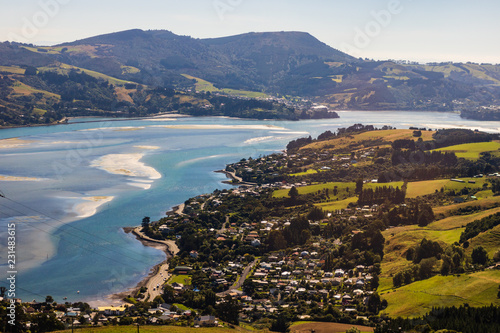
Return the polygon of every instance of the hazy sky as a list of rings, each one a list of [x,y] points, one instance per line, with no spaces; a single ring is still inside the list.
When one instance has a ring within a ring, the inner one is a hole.
[[[316,0],[122,0],[26,0],[4,1],[0,1],[0,41],[11,40],[48,45],[74,40],[101,34],[135,28],[145,29],[166,29],[178,34],[200,38],[225,36],[254,31],[303,31],[308,32],[326,44],[358,57],[378,59],[406,59],[424,62],[431,61],[466,61],[500,63],[500,1],[492,0]]]

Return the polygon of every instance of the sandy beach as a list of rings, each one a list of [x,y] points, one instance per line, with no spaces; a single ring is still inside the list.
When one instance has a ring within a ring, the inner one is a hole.
[[[167,257],[163,262],[153,267],[148,276],[141,281],[136,286],[125,291],[110,295],[104,300],[98,300],[87,302],[92,306],[115,306],[124,304],[123,299],[129,295],[134,295],[141,287],[147,287],[146,298],[151,301],[157,296],[162,295],[162,288],[157,288],[158,285],[163,285],[171,276],[168,272],[169,268],[168,259],[178,253],[179,249],[173,240],[158,240],[150,238],[141,232],[141,227],[129,227],[124,229],[125,232],[134,234],[139,241],[145,246],[153,247],[160,250],[164,251]]]
[[[136,153],[134,154],[114,154],[106,155],[91,162],[91,166],[101,169],[113,174],[123,175],[137,177],[143,177],[151,179],[161,179],[161,174],[153,168],[146,165],[139,161],[143,158],[144,154]]]

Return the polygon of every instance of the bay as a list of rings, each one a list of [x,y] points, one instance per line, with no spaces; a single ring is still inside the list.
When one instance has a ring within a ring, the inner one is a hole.
[[[251,156],[256,157],[282,150],[290,140],[310,135],[314,137],[327,130],[331,131],[357,123],[370,124],[378,126],[441,128],[460,127],[495,132],[500,132],[500,122],[481,122],[462,119],[456,113],[379,111],[339,112],[340,119],[299,121],[262,121],[213,117],[199,118],[164,118],[114,121],[103,119],[97,122],[82,122],[79,118],[67,125],[6,129],[0,131],[0,139],[16,138],[0,141],[0,188],[7,198],[0,200],[0,284],[6,285],[7,259],[6,238],[7,224],[15,222],[17,235],[17,296],[25,300],[44,300],[46,294],[61,302],[65,296],[69,300],[97,301],[106,299],[107,295],[126,290],[134,286],[145,277],[153,266],[166,258],[161,251],[146,247],[122,231],[122,227],[139,225],[144,216],[150,216],[154,220],[163,216],[167,210],[193,196],[231,187],[220,182],[226,177],[212,171],[224,168],[226,164]]]

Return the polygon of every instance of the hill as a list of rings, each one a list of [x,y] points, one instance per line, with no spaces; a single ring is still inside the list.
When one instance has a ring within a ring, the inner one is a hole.
[[[135,29],[96,36],[49,47],[10,43],[0,43],[0,66],[43,67],[52,67],[56,64],[63,64],[152,88],[164,88],[182,91],[207,91],[242,97],[283,97],[291,103],[305,100],[309,108],[313,102],[323,103],[331,109],[370,110],[414,110],[461,111],[464,117],[483,119],[497,119],[500,108],[500,65],[465,63],[444,63],[422,64],[388,61],[373,61],[356,59],[327,45],[305,32],[273,32],[251,33],[218,38],[200,39],[178,35],[166,30],[144,30]],[[10,109],[9,103],[3,100],[3,107]]]

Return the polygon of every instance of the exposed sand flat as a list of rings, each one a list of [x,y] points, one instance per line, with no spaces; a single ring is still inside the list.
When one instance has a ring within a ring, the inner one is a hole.
[[[246,144],[250,144],[259,142],[268,141],[274,139],[280,139],[280,138],[272,136],[266,136],[264,137],[258,137],[246,140],[246,141],[243,142]]]
[[[280,134],[297,135],[309,135],[310,133],[306,131],[285,131],[279,130],[281,131],[272,131],[271,134]]]
[[[141,130],[145,128],[143,127],[122,127],[114,129],[116,131],[132,131]]]
[[[73,207],[73,211],[77,214],[78,218],[84,218],[92,216],[96,213],[98,208],[102,205],[113,200],[115,196],[95,196],[91,197],[87,197],[81,198],[87,202],[78,203]]]
[[[81,142],[71,141],[54,141],[50,143],[53,144],[70,144],[79,143]]]
[[[238,129],[243,130],[241,129],[258,130],[271,130],[269,129],[278,130],[286,130],[286,128],[272,125],[222,125],[212,124],[208,125],[194,124],[192,125],[152,125],[151,127],[169,128],[174,129],[192,129],[205,130],[216,129],[214,130],[223,129]]]
[[[106,155],[91,162],[91,166],[101,169],[113,174],[117,174],[135,177],[145,177],[151,179],[160,179],[161,175],[158,171],[151,167],[146,165],[139,160],[145,155],[137,153],[135,154],[114,154]]]
[[[41,178],[30,177],[12,176],[4,175],[0,175],[0,181],[42,181],[47,179]]]
[[[160,149],[160,147],[158,146],[150,146],[144,145],[140,145],[138,146],[134,146],[134,148],[136,148],[148,150],[153,150]]]
[[[79,132],[96,131],[106,130],[119,131],[126,131],[141,130],[146,128],[143,126],[125,126],[123,127],[105,127],[93,128],[78,130]]]
[[[19,147],[25,146],[36,141],[31,140],[24,140],[17,138],[9,138],[11,139],[6,139],[0,140],[0,149],[18,148]]]
[[[133,182],[129,182],[131,183],[127,183],[128,185],[144,189],[145,190],[146,190],[150,189],[152,185],[151,184],[139,183]]]
[[[227,157],[234,156],[236,155],[228,154],[223,154],[219,155],[213,155],[196,158],[180,162],[175,166],[178,167],[182,167],[189,164],[195,163],[206,160],[211,159],[223,157]]]
[[[153,183],[153,180],[147,179],[132,179],[131,177],[130,181],[144,183]]]

